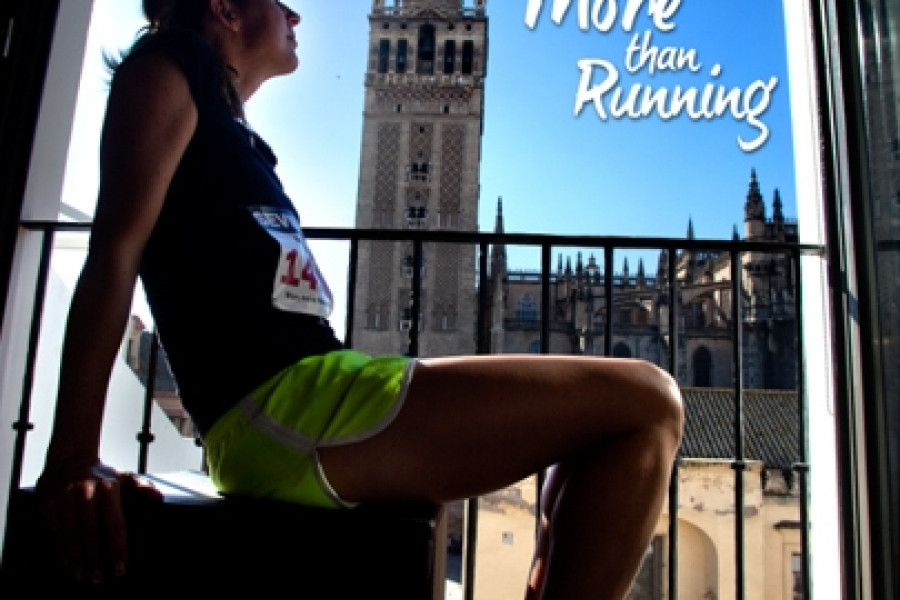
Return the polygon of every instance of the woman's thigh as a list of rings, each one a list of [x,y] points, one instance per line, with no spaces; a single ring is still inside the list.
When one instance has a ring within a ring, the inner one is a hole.
[[[678,437],[681,415],[677,387],[668,375],[645,361],[588,357],[517,355],[494,355],[421,360],[415,369],[403,409],[385,431],[365,441],[344,446],[323,448],[320,454],[324,470],[333,486],[344,499],[351,501],[426,499],[441,501],[474,496],[509,484],[545,467],[603,443],[612,437],[652,426]]]

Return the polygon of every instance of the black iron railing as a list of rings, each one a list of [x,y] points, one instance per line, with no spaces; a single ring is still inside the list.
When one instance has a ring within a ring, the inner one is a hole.
[[[488,330],[483,326],[489,305],[489,249],[495,245],[533,247],[541,249],[540,280],[541,290],[540,331],[541,353],[549,353],[553,311],[551,251],[562,248],[602,248],[605,277],[601,279],[606,307],[612,307],[615,293],[613,259],[616,250],[667,251],[666,282],[669,299],[678,299],[679,283],[676,261],[679,251],[717,252],[729,255],[731,268],[731,333],[733,341],[733,446],[735,450],[731,463],[735,478],[735,599],[745,599],[746,574],[744,518],[744,479],[748,464],[745,448],[745,433],[742,326],[746,311],[742,289],[744,257],[748,252],[788,256],[793,280],[793,309],[796,332],[802,332],[802,291],[799,272],[802,255],[824,255],[823,247],[791,243],[639,237],[463,232],[420,230],[368,230],[349,228],[311,228],[304,231],[309,239],[349,242],[346,326],[345,343],[352,346],[360,243],[371,241],[401,241],[413,244],[413,264],[422,264],[424,243],[477,245],[478,303],[476,353],[490,353]],[[24,222],[21,227],[42,236],[42,243],[19,415],[13,427],[16,433],[11,484],[13,490],[20,487],[26,436],[33,427],[30,414],[37,350],[55,236],[58,232],[89,231],[90,224],[50,222]],[[796,455],[801,459],[792,467],[799,483],[803,598],[809,598],[810,583],[808,491],[806,449],[802,334],[798,334],[796,346],[798,416],[800,433]],[[679,500],[678,472],[680,461],[674,468],[669,492],[668,579],[668,599],[677,600],[678,529],[676,525]],[[474,597],[474,578],[478,528],[478,499],[469,499],[468,508],[464,593],[467,600]],[[137,472],[146,472],[148,455],[155,439],[150,418],[150,407],[153,400],[153,377],[148,377],[142,430],[136,436],[140,448]],[[418,356],[419,349],[422,279],[421,269],[413,269],[411,318],[413,322],[409,330],[409,355]],[[678,372],[679,301],[668,301],[667,334],[669,349],[664,366],[673,374]],[[603,355],[612,355],[614,328],[613,310],[607,309],[601,328]],[[539,503],[542,475],[537,473]],[[157,350],[155,346],[150,361],[156,362]]]

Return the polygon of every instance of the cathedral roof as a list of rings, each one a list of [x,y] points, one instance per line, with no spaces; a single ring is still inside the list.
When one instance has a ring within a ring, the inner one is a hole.
[[[767,468],[789,470],[795,462],[800,462],[800,411],[796,392],[777,390],[743,390],[744,459],[762,461]],[[733,390],[722,388],[683,388],[683,394],[686,420],[684,437],[680,453],[681,458],[731,458],[735,457],[734,427],[735,411]]]

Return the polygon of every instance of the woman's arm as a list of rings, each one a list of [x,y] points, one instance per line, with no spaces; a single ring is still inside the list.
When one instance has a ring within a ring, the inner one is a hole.
[[[128,558],[119,491],[120,473],[100,467],[99,444],[108,383],[128,317],[143,250],[160,213],[171,179],[196,127],[197,113],[185,75],[167,58],[150,54],[125,63],[116,77],[107,109],[100,151],[101,182],[88,255],[73,296],[66,329],[53,431],[43,472],[38,483],[39,496],[66,562],[77,578],[99,579],[108,565],[122,572]],[[99,558],[108,552],[113,564],[102,565]]]

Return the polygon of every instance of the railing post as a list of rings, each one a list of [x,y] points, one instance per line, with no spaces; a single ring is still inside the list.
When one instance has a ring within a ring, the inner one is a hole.
[[[18,420],[13,426],[16,433],[10,482],[10,496],[20,486],[23,466],[27,434],[35,427],[30,421],[31,404],[39,341],[45,301],[51,254],[56,232],[49,230],[44,230],[39,266],[34,294],[35,300],[32,312],[27,353]]]
[[[150,446],[155,439],[152,429],[152,410],[155,393],[158,358],[160,344],[155,325],[154,326],[150,339],[150,349],[147,378],[145,385],[145,395],[141,430],[136,436],[139,445],[138,474],[146,474],[149,457]]]
[[[347,312],[345,320],[345,335],[344,342],[347,347],[352,347],[352,333],[354,326],[356,291],[357,275],[359,259],[359,238],[353,237],[350,242],[350,249],[348,269],[347,300]]]
[[[423,241],[418,237],[414,242],[414,264],[412,280],[411,303],[410,310],[412,311],[411,318],[411,324],[409,336],[409,345],[408,356],[415,357],[419,355],[419,335],[422,285],[421,271],[423,263]]]
[[[613,261],[615,248],[612,245],[604,246],[604,293],[606,306],[604,318],[604,356],[608,357],[612,355],[612,338],[613,322],[614,302],[613,293],[614,265]]]
[[[485,240],[479,244],[479,276],[478,299],[476,322],[476,354],[489,354],[494,350],[491,346],[492,342],[490,335],[491,321],[491,307],[489,303],[491,288],[491,284],[488,275],[488,244]],[[496,349],[502,352],[502,348]]]
[[[644,248],[649,243],[657,243],[668,250],[668,331],[659,330],[660,336],[667,334],[668,357],[660,351],[660,364],[667,361],[669,370],[677,380],[685,361],[680,358],[680,305],[675,244],[685,244],[683,240],[640,240],[625,238],[518,235],[418,231],[414,232],[351,230],[312,231],[310,238],[351,239],[346,344],[351,342],[355,308],[359,239],[408,239],[414,244],[414,264],[411,298],[410,356],[419,355],[419,329],[421,325],[424,242],[479,244],[479,293],[476,353],[491,353],[490,318],[489,242],[509,241],[541,247],[541,353],[549,354],[557,299],[553,293],[554,282],[551,255],[554,243],[566,246],[603,245],[605,270],[603,282],[606,306],[605,353],[611,356],[615,304],[614,253],[617,248]],[[745,595],[744,487],[747,468],[744,441],[743,354],[744,338],[741,252],[767,251],[792,253],[795,282],[795,316],[798,330],[802,330],[802,299],[799,275],[801,255],[811,248],[798,245],[721,242],[689,240],[686,244],[690,249],[728,249],[731,255],[731,270],[734,385],[734,435],[736,450],[732,466],[735,472],[736,599],[742,600]],[[20,486],[26,434],[32,427],[29,418],[37,349],[55,232],[67,226],[56,223],[31,223],[24,226],[45,232],[39,272],[19,419],[13,427],[17,432],[12,488]],[[801,414],[799,461],[793,466],[801,492],[800,509],[802,523],[803,585],[808,596],[810,588],[809,527],[807,477],[808,470],[804,424],[806,403],[803,394],[803,347],[799,339],[797,345],[798,409]],[[679,474],[683,464],[680,456],[673,467],[669,484],[669,536],[668,599],[677,600]],[[150,419],[155,387],[159,347],[154,328],[146,390],[143,427],[137,438],[140,444],[139,472],[146,472],[150,445],[153,441]],[[470,498],[467,505],[468,517],[466,533],[465,580],[464,597],[474,599],[476,556],[478,533],[478,498]],[[536,473],[538,484],[537,512],[540,516],[540,491],[544,484],[544,472]]]
[[[541,354],[550,354],[551,316],[553,312],[553,306],[550,287],[551,278],[550,274],[551,270],[551,248],[548,242],[541,245],[541,339]]]
[[[475,587],[476,557],[475,549],[478,537],[478,498],[469,498],[466,502],[466,525],[465,560],[463,590],[465,599],[470,600],[474,598]],[[488,250],[486,242],[482,242],[479,247],[479,293],[478,334],[476,353],[481,354],[487,354],[491,352],[489,331],[487,331],[488,316],[490,309],[488,302],[489,296],[488,263]]]
[[[745,460],[744,443],[743,393],[743,321],[741,297],[742,293],[742,275],[741,254],[732,248],[731,253],[732,299],[733,352],[734,386],[734,428],[735,458],[732,464],[735,474],[735,584],[736,588],[735,597],[739,600],[745,598],[745,556],[744,547],[745,541],[744,504],[744,476],[748,466]]]
[[[798,249],[790,253],[793,269],[794,308],[795,330],[797,338],[796,354],[797,376],[798,446],[798,453],[802,460],[793,466],[794,475],[799,479],[798,483],[801,524],[801,558],[803,598],[811,598],[811,561],[809,548],[810,536],[810,520],[808,502],[808,480],[809,466],[808,462],[806,426],[808,419],[807,405],[805,395],[805,379],[804,362],[805,352],[803,342],[803,298],[801,280],[801,254]]]
[[[668,586],[669,600],[678,600],[678,554],[677,550],[678,538],[678,505],[680,501],[679,490],[679,475],[682,457],[678,456],[674,464],[669,489],[669,511],[670,515],[668,548],[669,552]],[[676,249],[673,248],[667,255],[667,269],[669,301],[668,306],[668,325],[669,347],[668,367],[671,375],[677,382],[679,330],[678,324],[679,312],[679,302],[675,259]]]

